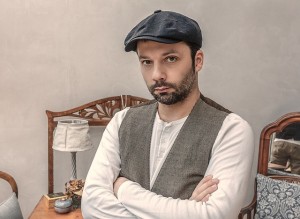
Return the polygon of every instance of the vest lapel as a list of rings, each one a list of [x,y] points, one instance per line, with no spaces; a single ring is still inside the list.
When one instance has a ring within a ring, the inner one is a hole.
[[[120,145],[121,167],[121,175],[131,180],[139,183],[143,187],[150,190],[150,151],[151,141],[153,126],[157,110],[157,103],[152,104],[143,107],[143,111],[138,108],[131,108],[127,113],[122,123],[119,131]]]

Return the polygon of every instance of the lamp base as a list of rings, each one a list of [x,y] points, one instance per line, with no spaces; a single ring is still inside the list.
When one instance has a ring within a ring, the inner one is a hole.
[[[76,153],[78,152],[71,152],[72,166],[72,172],[70,180],[72,180],[77,179],[77,175],[76,160]]]

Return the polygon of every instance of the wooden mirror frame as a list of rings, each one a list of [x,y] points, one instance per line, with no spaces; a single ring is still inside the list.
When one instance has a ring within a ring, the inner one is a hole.
[[[269,177],[274,179],[288,181],[286,182],[299,183],[300,181],[300,177],[292,176],[270,175],[268,173],[268,168],[270,153],[270,142],[273,133],[282,131],[286,127],[292,123],[296,122],[300,122],[300,112],[292,112],[284,115],[275,121],[271,123],[264,127],[261,133],[260,138],[258,161],[257,172],[261,174]],[[248,219],[254,218],[254,214],[255,212],[257,195],[256,194],[256,182],[255,185],[255,190],[253,199],[251,203],[247,206],[241,209],[240,213],[238,217],[240,219],[244,219],[246,215]]]
[[[48,118],[48,193],[53,193],[54,188],[54,184],[53,151],[52,147],[53,143],[53,134],[58,122],[56,121],[66,118],[76,118],[88,120],[89,126],[106,126],[113,117],[115,113],[127,107],[133,106],[147,101],[149,100],[144,98],[128,95],[121,95],[101,99],[85,104],[75,108],[64,111],[58,112],[53,112],[46,109],[46,113]]]
[[[284,115],[275,121],[275,122],[271,123],[264,128],[261,133],[260,140],[259,154],[258,163],[258,173],[265,175],[268,175],[268,167],[269,159],[270,153],[269,155],[270,145],[270,141],[273,133],[282,131],[283,129],[292,123],[296,122],[300,122],[300,112],[293,112]]]

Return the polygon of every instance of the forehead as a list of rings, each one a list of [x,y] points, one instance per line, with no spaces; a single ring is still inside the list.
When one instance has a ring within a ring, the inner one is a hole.
[[[136,50],[138,55],[148,55],[146,56],[155,55],[162,55],[168,53],[176,53],[184,55],[185,53],[189,53],[190,52],[190,48],[189,47],[185,42],[181,42],[169,44],[156,42],[155,41],[145,40],[139,40],[137,43],[137,50]]]

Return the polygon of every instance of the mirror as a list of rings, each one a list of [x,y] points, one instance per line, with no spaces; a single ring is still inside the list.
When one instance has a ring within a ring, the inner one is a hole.
[[[295,112],[286,114],[275,121],[266,126],[261,133],[260,140],[260,146],[259,159],[258,172],[264,175],[293,175],[300,176],[300,112]]]
[[[270,142],[270,151],[268,169],[268,173],[286,174],[295,174],[300,175],[300,122],[293,122],[285,127],[282,131],[280,131],[273,133]],[[283,171],[281,172],[278,173],[277,171]]]

